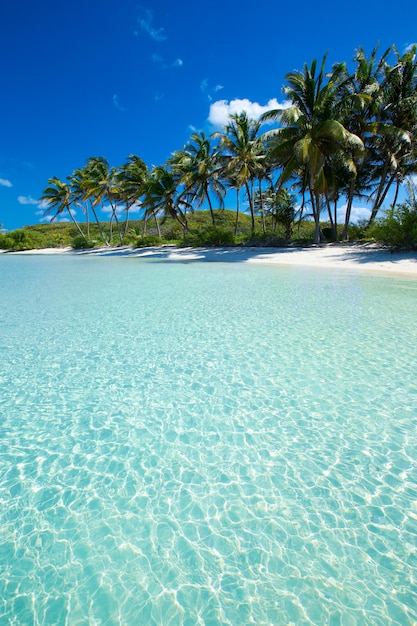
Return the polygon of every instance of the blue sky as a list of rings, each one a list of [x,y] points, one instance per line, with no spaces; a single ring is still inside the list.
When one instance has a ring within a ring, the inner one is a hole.
[[[231,107],[242,107],[238,100],[246,100],[246,108],[255,112],[275,99],[281,102],[285,74],[328,52],[328,68],[334,62],[352,59],[355,49],[362,45],[368,53],[378,41],[381,53],[394,42],[401,52],[417,38],[417,4],[412,1],[391,3],[373,0],[361,3],[259,1],[250,3],[213,0],[209,4],[188,0],[148,0],[143,4],[128,0],[74,0],[67,2],[17,0],[2,3],[0,14],[0,78],[2,88],[0,102],[0,223],[9,229],[42,221],[42,208],[37,201],[51,176],[64,178],[92,156],[105,156],[113,167],[122,164],[130,152],[141,156],[149,166],[163,164],[173,151],[183,147],[192,132],[202,130],[208,134],[218,129]]]

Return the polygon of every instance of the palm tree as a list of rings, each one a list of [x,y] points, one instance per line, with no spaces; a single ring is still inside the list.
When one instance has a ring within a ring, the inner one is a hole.
[[[395,204],[399,186],[404,180],[406,176],[416,172],[417,113],[417,70],[416,47],[415,45],[401,56],[393,46],[395,61],[393,66],[386,63],[384,67],[384,79],[381,85],[381,97],[375,127],[374,157],[376,161],[375,176],[378,182],[369,223],[373,222],[391,187],[395,182],[397,189],[394,200]]]
[[[82,237],[86,240],[86,237],[80,226],[75,218],[71,207],[75,200],[72,194],[70,186],[57,177],[53,177],[48,180],[48,185],[44,190],[40,200],[48,204],[44,214],[45,216],[50,214],[53,209],[55,212],[51,219],[53,222],[63,211],[67,211],[71,219]]]
[[[162,218],[170,217],[178,221],[182,227],[185,236],[188,226],[186,215],[186,208],[192,209],[191,205],[183,198],[181,193],[178,192],[179,182],[178,176],[173,171],[164,166],[157,166],[152,169],[150,176],[144,186],[144,198],[143,203],[145,207],[147,215],[155,215],[162,214]]]
[[[184,187],[184,194],[189,197],[190,201],[197,203],[196,207],[200,207],[207,200],[213,225],[215,225],[215,218],[211,199],[210,192],[217,198],[220,206],[222,206],[225,193],[225,188],[220,179],[220,154],[218,149],[213,149],[209,139],[202,133],[195,133],[191,136],[190,141],[183,149],[176,152],[168,162],[178,174],[180,178],[180,182]]]
[[[271,217],[272,227],[272,232],[276,233],[278,224],[282,226],[284,230],[284,237],[287,241],[291,239],[294,220],[296,213],[295,207],[296,203],[295,196],[282,186],[275,189],[272,185],[268,190],[264,191],[261,199],[261,192],[256,192],[255,197],[255,205],[261,205],[266,212]]]
[[[335,117],[335,106],[340,70],[335,69],[326,82],[325,65],[325,56],[318,72],[316,59],[312,62],[310,68],[305,64],[302,72],[295,71],[286,75],[287,85],[284,89],[285,96],[292,103],[291,107],[267,112],[261,118],[261,122],[275,120],[279,120],[283,127],[264,133],[268,143],[268,155],[283,167],[279,180],[280,185],[293,178],[303,179],[309,194],[315,225],[314,243],[320,243],[322,235],[320,225],[320,216],[329,188],[328,171],[325,166],[329,164],[331,158],[337,154],[339,160],[347,170],[356,168],[350,153],[361,153],[363,149],[363,141],[356,135],[348,131]]]
[[[262,174],[265,157],[264,147],[258,136],[260,122],[250,119],[245,111],[231,116],[230,121],[225,127],[223,132],[215,133],[214,136],[219,139],[221,148],[225,151],[223,158],[223,175],[236,181],[235,186],[239,188],[244,187],[247,194],[251,216],[252,234],[255,229],[255,212],[253,198],[253,181]]]
[[[125,210],[126,214],[124,230],[124,237],[128,231],[129,216],[129,211],[133,205],[139,202],[144,193],[146,183],[149,177],[148,167],[140,157],[130,154],[126,163],[119,168],[118,173],[118,184],[120,196],[123,200],[125,204]]]
[[[96,207],[95,197],[89,193],[91,175],[89,162],[84,166],[86,167],[76,169],[68,178],[75,204],[81,208],[85,214],[86,218],[88,239],[90,239],[90,229],[89,210],[92,212],[103,242],[106,245],[110,245],[97,214]]]
[[[338,117],[346,129],[361,138],[364,144],[364,153],[350,152],[354,165],[349,172],[339,167],[336,177],[339,189],[346,196],[347,201],[344,226],[342,238],[345,242],[348,238],[348,229],[354,197],[363,196],[370,193],[371,180],[374,172],[374,155],[373,144],[375,133],[375,122],[381,96],[381,84],[387,56],[391,52],[389,47],[379,59],[377,56],[378,46],[376,46],[367,59],[362,46],[356,51],[354,59],[355,67],[353,73],[349,73],[345,63],[338,64],[340,80],[337,86],[338,98],[336,105]]]
[[[120,196],[119,187],[117,177],[117,170],[109,167],[108,161],[103,157],[91,157],[87,162],[85,169],[85,177],[82,183],[84,194],[84,198],[91,201],[91,206],[96,207],[99,203],[103,209],[106,200],[110,203],[111,213],[109,224],[109,242],[105,240],[107,245],[111,244],[113,220],[116,222],[117,226],[120,244],[124,243],[117,212]]]
[[[85,177],[85,168],[79,168],[75,170],[71,175],[67,177],[71,190],[72,195],[74,199],[74,204],[81,208],[85,216],[87,233],[87,239],[90,240],[90,225],[89,206],[89,202],[85,200],[84,195],[84,191],[82,185],[83,181]],[[96,217],[95,213],[92,214]]]

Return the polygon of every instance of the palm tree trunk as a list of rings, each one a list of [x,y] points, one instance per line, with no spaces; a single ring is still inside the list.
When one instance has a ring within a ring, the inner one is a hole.
[[[398,177],[397,176],[396,185],[396,189],[393,201],[391,207],[393,209],[395,208],[398,198],[399,190],[401,183]]]
[[[143,231],[142,235],[145,236],[146,236],[147,232],[148,212],[148,211],[145,210],[145,212],[143,216]],[[154,215],[155,217],[155,214]]]
[[[236,189],[236,200],[237,202],[236,207],[236,211],[235,230],[235,236],[237,235],[238,225],[239,216],[240,204],[240,189],[238,186]]]
[[[355,181],[352,179],[350,186],[348,194],[348,201],[346,209],[345,220],[343,232],[342,237],[342,241],[346,242],[349,240],[349,236],[348,232],[352,206],[353,202]]]
[[[309,182],[309,190],[312,207],[314,221],[315,223],[314,244],[318,244],[321,243],[321,235],[320,220],[319,199],[314,193],[311,187],[311,185]]]
[[[80,226],[77,221],[74,217],[69,207],[67,207],[67,209],[71,219],[82,237],[83,237],[84,240],[87,241],[87,239]]]
[[[263,234],[267,233],[266,232],[265,216],[263,208],[263,204],[262,183],[260,177],[258,180],[259,186],[260,207],[260,209],[262,225]]]
[[[96,222],[102,239],[105,245],[108,246],[110,245],[104,233],[103,229],[99,220],[93,204],[91,204],[91,208]]]
[[[326,193],[325,199],[326,197],[326,204],[328,212],[330,225],[331,227],[332,233],[332,237],[334,241],[337,241],[337,230],[334,222],[329,198],[327,194]]]
[[[174,217],[179,222],[183,229],[184,238],[185,237],[187,230],[188,226],[186,216],[181,210],[178,206],[177,208],[173,208],[170,212],[172,217]]]
[[[89,216],[88,203],[85,203],[84,210],[86,218],[87,237],[88,240],[90,240],[90,223]]]
[[[211,201],[210,198],[207,187],[205,189],[205,193],[209,206],[210,213],[213,226],[215,225],[215,219]]]
[[[109,240],[111,246],[113,234],[113,217],[114,213],[111,214],[109,221]]]
[[[298,233],[300,233],[302,218],[303,220],[303,215],[305,207],[306,199],[305,201],[305,196],[306,190],[304,185],[301,193],[302,201],[299,211],[299,215],[300,215],[298,222]]]
[[[154,218],[156,225],[159,239],[160,238],[162,237],[159,222],[156,213],[154,214]]]
[[[253,205],[253,201],[248,183],[249,182],[245,181],[245,186],[248,198],[251,215],[251,230],[252,234],[254,233],[255,229],[255,218]]]
[[[130,207],[127,203],[126,206],[126,216],[124,228],[124,236],[125,238],[128,230],[129,218],[129,213]]]
[[[117,225],[118,235],[119,235],[119,239],[121,246],[123,243],[123,238],[121,230],[120,223],[118,219],[117,214],[116,212],[117,208],[112,206],[112,208],[114,219]]]
[[[389,160],[387,160],[384,165],[384,167],[374,204],[372,210],[370,218],[368,222],[368,227],[372,224],[375,219],[378,212],[382,205],[394,179],[396,174],[396,171],[389,177],[388,182],[385,182],[388,174],[389,168]]]

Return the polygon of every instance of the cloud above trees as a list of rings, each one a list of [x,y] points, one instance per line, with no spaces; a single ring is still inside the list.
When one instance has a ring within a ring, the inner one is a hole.
[[[282,108],[287,108],[290,104],[286,102],[280,104],[276,98],[271,98],[266,105],[262,105],[257,102],[253,102],[248,99],[219,100],[211,104],[208,118],[209,122],[215,126],[223,126],[228,123],[231,115],[239,114],[245,111],[249,117],[257,121],[261,115],[271,110]]]

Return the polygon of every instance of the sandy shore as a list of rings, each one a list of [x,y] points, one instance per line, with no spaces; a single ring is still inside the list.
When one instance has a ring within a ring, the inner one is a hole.
[[[417,277],[417,252],[392,252],[386,249],[382,249],[372,244],[349,244],[343,245],[330,244],[303,248],[184,248],[178,248],[172,245],[139,249],[128,246],[117,248],[98,248],[82,251],[75,251],[70,248],[48,249],[8,253],[14,255],[45,254],[64,254],[115,257],[132,257],[158,259],[172,262],[177,261],[239,262],[293,266],[300,266],[312,268],[330,268],[371,273],[403,274]]]

